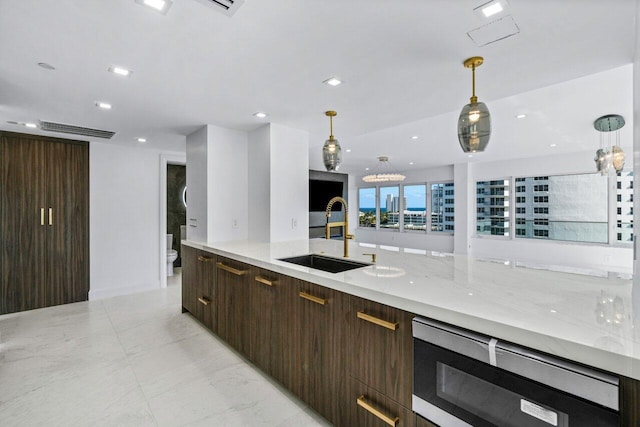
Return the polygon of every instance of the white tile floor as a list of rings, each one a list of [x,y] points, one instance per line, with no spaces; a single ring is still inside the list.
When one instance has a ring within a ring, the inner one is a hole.
[[[102,300],[72,304],[0,316],[0,426],[183,426],[327,426],[326,422],[281,387],[265,376],[197,322],[187,313],[181,314],[181,290],[178,273],[165,289]]]

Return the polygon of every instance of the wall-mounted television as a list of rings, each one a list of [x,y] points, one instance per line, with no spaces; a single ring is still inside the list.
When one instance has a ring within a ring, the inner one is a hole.
[[[325,211],[327,205],[330,199],[336,196],[343,196],[343,182],[337,181],[330,181],[309,179],[309,212]],[[333,209],[340,208],[340,206],[336,205]]]

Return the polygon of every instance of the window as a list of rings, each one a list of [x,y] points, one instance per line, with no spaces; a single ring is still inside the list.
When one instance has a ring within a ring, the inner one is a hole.
[[[438,184],[431,184],[430,188],[431,192],[431,213],[430,217],[431,221],[431,225],[430,230],[435,232],[450,231],[454,231],[454,215],[444,215],[445,212],[452,213],[454,212],[454,197],[443,197],[446,196],[454,196],[454,190],[453,183],[440,183]],[[484,197],[477,197],[478,204],[484,203]]]
[[[526,208],[524,207],[517,207],[516,209],[516,213],[519,214],[526,214]]]
[[[376,227],[376,188],[360,188],[358,195],[359,217],[359,227]]]
[[[509,212],[509,188],[510,184],[509,180],[494,180],[490,181],[478,181],[476,184],[477,195],[482,194],[484,202],[481,206],[479,203],[477,207],[476,230],[478,235],[488,235],[509,236],[510,221]]]
[[[622,209],[623,208],[619,207],[617,209],[617,215],[622,215]]]
[[[526,220],[523,218],[516,218],[516,225],[526,225]]]
[[[595,174],[578,174],[576,175],[566,175],[531,177],[522,178],[527,190],[523,196],[532,196],[534,204],[532,212],[516,211],[516,222],[525,221],[526,234],[516,233],[517,238],[532,238],[583,242],[606,243],[608,239],[608,212],[607,179]],[[545,191],[544,195],[535,194]],[[621,207],[618,214],[622,214]]]
[[[617,202],[622,202],[622,196],[623,195],[619,194],[617,196]]]
[[[526,203],[526,197],[524,196],[517,196],[516,199],[516,203]]]
[[[394,229],[399,230],[399,217],[401,208],[399,194],[399,186],[391,186],[389,187],[380,187],[380,219],[379,223],[381,228]]]
[[[422,231],[426,230],[427,209],[426,206],[426,185],[422,184],[420,185],[408,185],[403,187],[404,199],[406,203],[403,216],[404,224],[404,231],[410,231],[417,230]]]
[[[522,229],[518,228],[517,230],[516,228],[516,236],[526,236],[526,229]]]

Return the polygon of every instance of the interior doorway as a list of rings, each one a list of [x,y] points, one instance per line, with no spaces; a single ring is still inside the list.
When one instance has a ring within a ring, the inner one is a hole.
[[[159,257],[160,258],[159,279],[160,287],[164,289],[167,285],[167,268],[168,264],[167,257],[167,234],[172,234],[174,233],[167,233],[168,227],[168,196],[167,198],[168,187],[167,183],[168,179],[168,165],[176,165],[186,167],[186,154],[161,154],[160,159],[160,204],[159,208],[160,224],[158,235],[160,252]],[[177,235],[173,235],[173,249],[180,247],[180,233],[178,230]],[[182,193],[179,194],[180,203],[182,199]],[[186,185],[186,169],[185,171],[185,187]],[[185,194],[185,204],[186,202],[186,191]],[[186,214],[186,206],[185,208],[185,216]]]

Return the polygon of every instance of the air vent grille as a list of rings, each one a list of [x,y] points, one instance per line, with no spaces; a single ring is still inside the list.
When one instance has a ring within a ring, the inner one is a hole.
[[[45,131],[64,133],[87,136],[90,137],[96,137],[109,139],[112,138],[115,132],[103,130],[89,128],[77,126],[45,121],[40,121],[40,128]]]
[[[232,16],[239,8],[244,2],[244,0],[197,0],[204,4],[214,7],[215,9],[228,16]]]

